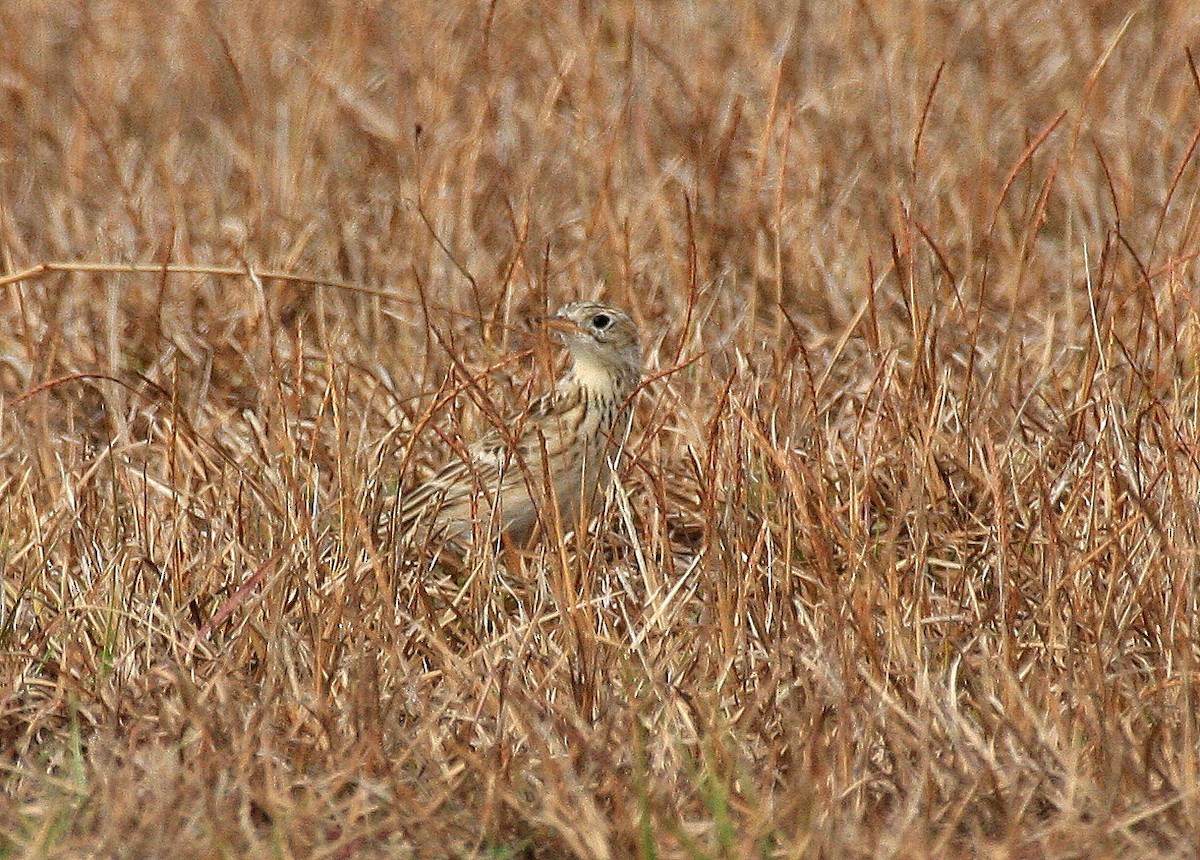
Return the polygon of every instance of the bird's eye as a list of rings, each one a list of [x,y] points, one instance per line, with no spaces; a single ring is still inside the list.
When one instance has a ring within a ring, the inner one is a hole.
[[[595,329],[599,331],[605,331],[612,323],[612,318],[606,314],[600,313],[593,317],[592,322]]]

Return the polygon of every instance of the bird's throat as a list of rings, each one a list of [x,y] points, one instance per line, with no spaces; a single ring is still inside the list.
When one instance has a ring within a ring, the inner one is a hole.
[[[572,371],[575,381],[580,387],[594,392],[605,393],[611,392],[617,385],[617,375],[610,366],[590,356],[583,355],[576,357]]]

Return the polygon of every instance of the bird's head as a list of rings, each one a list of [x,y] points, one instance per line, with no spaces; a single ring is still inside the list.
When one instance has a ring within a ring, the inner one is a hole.
[[[582,301],[568,304],[559,309],[547,322],[547,326],[557,333],[573,358],[577,375],[603,374],[637,378],[641,375],[641,353],[636,324],[626,311],[596,302]]]

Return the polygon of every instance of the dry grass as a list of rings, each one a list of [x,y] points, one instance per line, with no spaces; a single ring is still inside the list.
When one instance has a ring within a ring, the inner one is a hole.
[[[1200,45],[1200,14],[1189,0],[1144,4],[1130,17],[1112,3],[472,4],[31,2],[0,5],[0,252],[10,275],[52,260],[230,268],[234,274],[39,269],[0,286],[0,749],[0,855],[52,857],[1196,857],[1200,836],[1200,496],[1197,284],[1200,84],[1185,48]],[[607,528],[523,558],[480,550],[459,570],[375,536],[374,519],[396,481],[414,482],[493,412],[517,405],[551,370],[531,318],[565,299],[598,295],[630,308],[645,330],[650,382]],[[264,270],[342,281],[366,292],[260,276]]]

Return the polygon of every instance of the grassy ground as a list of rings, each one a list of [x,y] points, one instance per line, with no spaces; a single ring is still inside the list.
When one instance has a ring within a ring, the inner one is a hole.
[[[1200,80],[1186,48],[1200,45],[1200,14],[1191,2],[695,3],[60,2],[28,0],[0,10],[0,509],[0,856],[517,858],[1196,857],[1200,843],[1200,494],[1197,288]],[[534,317],[571,298],[599,296],[630,309],[642,327],[651,381],[638,399],[639,425],[604,527],[522,557],[479,550],[458,570],[377,537],[373,521],[390,487],[418,481],[494,409],[515,408],[554,371]],[[148,263],[156,272],[118,272],[96,264]]]

